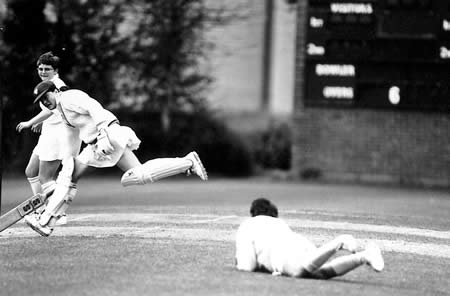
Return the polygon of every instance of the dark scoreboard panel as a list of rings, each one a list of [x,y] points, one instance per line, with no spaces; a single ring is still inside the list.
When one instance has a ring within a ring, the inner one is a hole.
[[[450,102],[450,0],[355,0],[351,1],[335,0],[308,0],[309,7],[307,24],[305,70],[305,106],[313,106],[380,108],[403,110],[424,110],[449,112]]]

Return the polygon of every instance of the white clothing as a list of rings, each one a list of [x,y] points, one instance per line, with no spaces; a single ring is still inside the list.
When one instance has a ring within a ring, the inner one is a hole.
[[[125,126],[121,126],[117,124],[114,124],[107,128],[107,133],[111,144],[114,148],[113,153],[106,158],[98,159],[95,154],[96,148],[96,144],[87,145],[80,154],[77,158],[81,163],[94,167],[102,168],[103,167],[111,167],[115,166],[122,156],[126,148],[127,149],[134,150],[138,149],[141,142],[134,132],[131,128]]]
[[[94,141],[96,138],[100,129],[104,129],[112,122],[117,119],[111,112],[103,108],[100,103],[84,92],[76,89],[73,89],[62,92],[57,98],[58,107],[53,110],[58,110],[61,114],[63,121],[68,125],[74,127],[80,131],[80,139],[84,142],[88,144]]]
[[[114,123],[117,119],[111,112],[103,108],[100,103],[82,91],[73,89],[61,93],[57,98],[57,107],[55,113],[60,113],[65,123],[75,129],[79,131],[79,136],[87,145],[77,158],[81,163],[95,167],[111,167],[116,165],[124,153],[125,149],[137,150],[141,142],[131,128]],[[109,141],[114,148],[114,152],[106,157],[99,159],[95,152],[97,147],[95,143],[101,129],[105,129],[107,133]]]
[[[67,127],[62,120],[60,114],[53,114],[43,122],[41,132],[38,142],[33,151],[33,154],[37,155],[41,161],[48,161],[61,160],[69,156],[76,157],[80,151],[81,141],[79,138],[78,131]],[[56,74],[51,80],[58,89],[67,85],[59,78],[58,74]],[[42,110],[48,110],[41,102],[40,106]]]
[[[54,114],[43,122],[42,128],[42,132],[41,133],[45,132],[46,125],[47,126],[53,124],[61,124],[62,121],[60,117]],[[64,86],[66,86],[66,84],[60,79],[58,74],[56,73],[52,79],[49,81],[52,81],[55,85],[57,89],[59,89]],[[39,104],[42,110],[49,110],[40,102]]]
[[[315,245],[303,236],[293,232],[287,224],[281,219],[268,216],[259,215],[248,219],[239,226],[236,236],[236,266],[239,270],[254,271],[260,269],[264,269],[273,273],[297,276],[303,272],[310,259],[314,254],[317,249]]]
[[[41,161],[47,161],[62,160],[68,157],[75,157],[79,154],[81,145],[81,140],[79,139],[78,130],[68,127],[62,122],[59,124],[51,124],[46,127],[45,132],[40,135],[38,142],[33,151],[34,154],[38,155]]]

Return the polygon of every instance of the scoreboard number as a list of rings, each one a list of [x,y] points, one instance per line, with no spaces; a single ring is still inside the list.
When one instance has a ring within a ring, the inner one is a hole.
[[[307,0],[309,8],[307,18],[304,66],[304,107],[335,107],[371,109],[378,108],[413,111],[450,112],[450,95],[449,79],[450,75],[450,8],[447,1],[439,0],[421,0],[401,1],[379,0]]]

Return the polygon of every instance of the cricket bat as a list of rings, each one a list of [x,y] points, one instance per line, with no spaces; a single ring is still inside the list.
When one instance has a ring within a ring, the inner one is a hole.
[[[16,207],[12,209],[0,217],[0,232],[8,228],[18,222],[26,215],[30,213],[44,205],[47,198],[52,192],[47,195],[41,194],[37,194],[29,198]]]

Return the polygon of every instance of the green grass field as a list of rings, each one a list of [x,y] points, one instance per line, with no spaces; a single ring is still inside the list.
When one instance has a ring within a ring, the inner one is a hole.
[[[80,181],[78,195],[69,211],[69,224],[55,229],[53,235],[47,238],[40,237],[22,222],[0,233],[1,295],[370,295],[450,295],[450,197],[448,191],[370,186],[328,185],[276,182],[260,179],[238,180],[213,180],[204,183],[194,178],[178,178],[140,187],[122,188],[116,178],[92,178]],[[261,196],[269,198],[278,205],[281,217],[287,220],[294,230],[301,232],[319,244],[339,234],[350,233],[363,245],[372,239],[381,246],[386,262],[386,269],[378,274],[365,266],[342,277],[327,281],[274,277],[269,274],[240,272],[233,269],[234,233],[240,222],[247,218],[250,201]],[[29,196],[29,188],[23,179],[3,179],[2,214]]]

